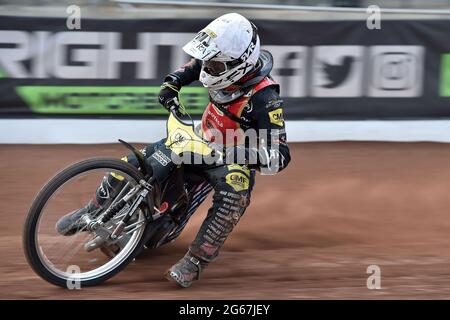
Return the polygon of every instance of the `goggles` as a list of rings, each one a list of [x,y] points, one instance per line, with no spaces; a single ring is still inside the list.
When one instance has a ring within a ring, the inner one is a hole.
[[[204,71],[212,76],[219,76],[224,73],[229,69],[229,67],[226,62],[219,61],[215,60],[211,60],[203,62],[203,67]]]

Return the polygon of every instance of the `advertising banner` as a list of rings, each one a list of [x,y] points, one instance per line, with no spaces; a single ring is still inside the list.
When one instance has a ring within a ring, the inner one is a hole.
[[[270,51],[274,59],[273,77],[280,84],[286,120],[299,120],[432,119],[450,117],[450,20],[421,20],[383,21],[380,29],[368,30],[365,21],[289,21],[255,20],[261,38],[262,48]],[[160,118],[168,113],[158,104],[157,95],[164,76],[187,62],[189,58],[182,50],[182,46],[210,21],[209,19],[162,19],[136,20],[82,19],[81,30],[68,30],[64,18],[5,17],[0,18],[0,117],[139,118],[145,119]],[[182,89],[182,100],[191,114],[200,116],[208,100],[208,91],[197,82]]]

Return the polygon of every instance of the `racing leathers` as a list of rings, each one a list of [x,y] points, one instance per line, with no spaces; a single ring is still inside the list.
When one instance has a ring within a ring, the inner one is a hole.
[[[213,203],[195,239],[191,245],[188,255],[184,259],[194,256],[204,266],[215,258],[226,239],[243,214],[250,201],[250,197],[255,178],[255,170],[267,174],[274,174],[287,166],[290,160],[289,149],[286,140],[285,124],[283,119],[282,102],[279,95],[279,86],[274,82],[269,73],[272,68],[272,58],[269,52],[263,50],[255,70],[234,85],[218,91],[209,91],[210,101],[203,114],[201,126],[204,136],[209,140],[215,140],[217,131],[225,137],[227,129],[233,131],[240,131],[241,134],[234,135],[232,139],[225,139],[224,144],[227,148],[227,164],[204,170],[193,166],[187,170],[198,171],[214,189]],[[180,88],[198,80],[202,61],[193,59],[165,78],[165,82],[169,82]],[[248,143],[245,134],[252,129],[258,134],[257,144]],[[241,162],[236,155],[241,152]]]

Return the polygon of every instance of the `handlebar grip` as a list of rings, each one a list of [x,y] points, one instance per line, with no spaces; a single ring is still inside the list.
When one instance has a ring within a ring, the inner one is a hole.
[[[175,97],[171,99],[169,99],[166,103],[166,104],[169,108],[170,109],[180,107],[180,104],[177,98]]]

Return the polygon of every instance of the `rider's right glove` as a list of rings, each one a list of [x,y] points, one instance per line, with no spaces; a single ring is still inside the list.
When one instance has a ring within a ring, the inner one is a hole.
[[[160,90],[158,98],[160,103],[168,110],[174,105],[179,107],[178,94],[179,96],[179,91],[181,88],[177,81],[165,81],[161,86],[161,90]]]

